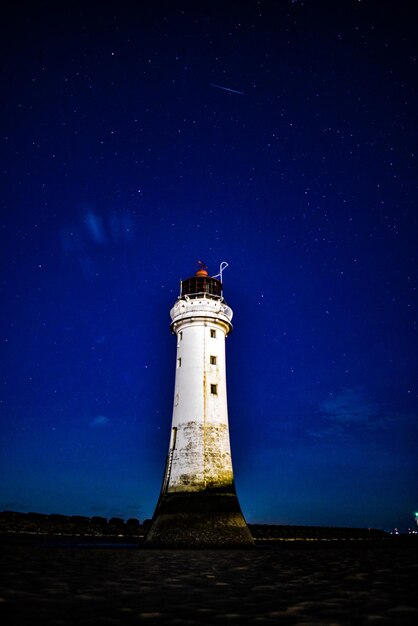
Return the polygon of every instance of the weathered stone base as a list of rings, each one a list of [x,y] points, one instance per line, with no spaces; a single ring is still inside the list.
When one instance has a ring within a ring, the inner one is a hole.
[[[156,509],[150,529],[145,538],[144,543],[145,547],[166,548],[213,548],[250,547],[254,545],[253,539],[242,514],[236,494],[232,493],[202,492],[194,493],[166,493],[161,497]]]

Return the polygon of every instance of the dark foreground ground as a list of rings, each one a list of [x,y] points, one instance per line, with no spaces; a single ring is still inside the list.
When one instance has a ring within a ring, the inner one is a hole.
[[[27,545],[1,545],[1,583],[0,624],[54,625],[173,624],[317,624],[378,624],[393,625],[418,624],[418,541],[395,539],[381,541],[282,543],[276,547],[259,547],[252,550],[148,550],[122,546],[110,547]]]

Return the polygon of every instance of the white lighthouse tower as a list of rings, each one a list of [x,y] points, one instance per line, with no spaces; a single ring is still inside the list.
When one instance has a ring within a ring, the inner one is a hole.
[[[161,493],[145,543],[150,546],[202,547],[206,546],[253,545],[253,540],[242,514],[235,490],[229,436],[225,352],[225,339],[232,329],[232,310],[224,301],[221,281],[209,276],[206,267],[202,264],[194,276],[182,282],[179,296],[171,311],[171,329],[177,340],[175,388],[171,435]]]

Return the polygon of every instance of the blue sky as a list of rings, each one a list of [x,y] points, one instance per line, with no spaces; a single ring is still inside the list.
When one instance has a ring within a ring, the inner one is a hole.
[[[110,4],[98,11],[94,5],[45,3],[19,12],[9,4],[3,22],[3,83],[9,86],[2,104],[2,218],[1,461],[0,509],[146,518],[151,516],[159,493],[170,431],[176,344],[169,330],[169,311],[178,294],[179,280],[195,273],[197,260],[202,258],[214,276],[223,260],[230,264],[224,275],[225,298],[234,311],[234,331],[227,340],[228,397],[234,470],[241,505],[249,522],[390,527],[411,525],[416,506],[417,362],[416,321],[416,39],[407,5],[347,1],[341,2],[170,2]]]

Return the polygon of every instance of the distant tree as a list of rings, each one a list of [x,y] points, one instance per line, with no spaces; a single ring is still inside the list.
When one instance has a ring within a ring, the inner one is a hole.
[[[70,517],[60,514],[52,514],[48,516],[48,522],[46,526],[46,531],[51,534],[59,534],[59,535],[71,533],[71,526]]]
[[[134,518],[131,518],[127,520],[126,525],[126,530],[129,535],[133,535],[138,534],[138,532],[140,527],[140,523],[138,519]]]
[[[26,514],[17,512],[9,511],[4,511],[0,513],[0,532],[4,533],[11,532],[17,533],[22,531],[24,528],[26,518]]]
[[[26,515],[27,519],[31,521],[44,521],[49,517],[45,514],[33,512],[28,512]]]
[[[99,516],[94,516],[90,518],[90,524],[98,526],[107,526],[108,521],[107,520],[106,518]]]
[[[69,517],[61,514],[50,514],[49,517],[50,521],[54,522],[58,522],[62,523],[68,521],[69,519]]]
[[[90,520],[89,528],[90,532],[96,535],[104,535],[107,533],[108,523],[107,519],[103,517],[97,516],[93,516]]]
[[[24,531],[32,533],[36,532],[37,533],[41,533],[45,532],[45,529],[47,525],[48,517],[47,515],[34,512],[30,512],[25,515],[26,518],[24,524]]]
[[[125,530],[125,523],[123,519],[118,517],[114,517],[110,518],[108,523],[109,533],[112,534],[116,535],[120,535],[124,534]]]
[[[89,532],[89,525],[90,521],[88,517],[76,515],[70,517],[70,522],[71,532],[77,535],[83,535]]]
[[[71,515],[71,520],[76,523],[82,525],[88,525],[90,521],[89,517],[77,515],[73,515],[72,517]]]

